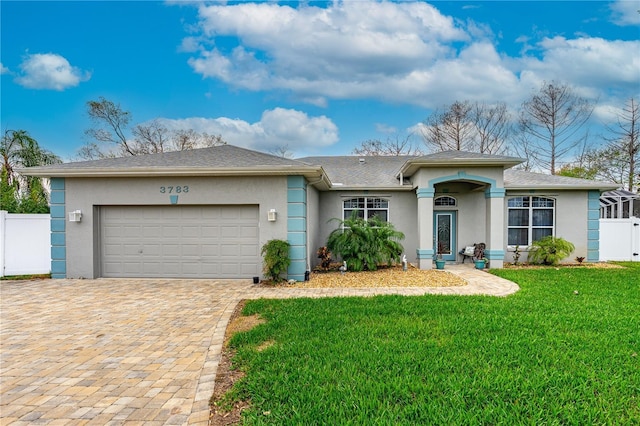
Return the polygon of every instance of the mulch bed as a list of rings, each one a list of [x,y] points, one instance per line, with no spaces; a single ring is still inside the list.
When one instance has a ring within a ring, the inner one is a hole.
[[[407,271],[403,271],[402,266],[393,266],[391,267],[382,267],[375,271],[352,272],[348,271],[344,274],[338,271],[319,272],[315,271],[310,274],[310,281],[289,283],[285,282],[274,285],[291,288],[368,288],[391,287],[439,287],[462,286],[466,285],[465,281],[457,276],[444,270],[421,270],[413,266],[409,267]],[[261,285],[273,286],[274,284],[264,280]]]

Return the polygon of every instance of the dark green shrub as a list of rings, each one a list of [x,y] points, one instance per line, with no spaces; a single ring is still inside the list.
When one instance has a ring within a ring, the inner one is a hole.
[[[379,264],[390,264],[400,261],[400,257],[404,249],[399,241],[404,239],[404,234],[394,229],[392,224],[382,221],[375,216],[367,220],[360,218],[354,213],[350,218],[344,220],[336,219],[331,220],[339,222],[340,226],[330,233],[327,243],[327,247],[347,262],[348,271],[376,270]]]
[[[289,255],[289,251],[290,245],[287,241],[274,239],[275,240],[270,240],[262,246],[261,253],[263,257],[264,266],[263,270],[266,276],[274,282],[279,282],[285,279],[281,278],[281,274],[286,272],[291,262]]]
[[[561,260],[569,256],[574,251],[575,247],[572,243],[562,238],[552,236],[548,236],[536,241],[534,241],[528,255],[528,261],[531,263],[538,263],[546,265],[556,265]]]

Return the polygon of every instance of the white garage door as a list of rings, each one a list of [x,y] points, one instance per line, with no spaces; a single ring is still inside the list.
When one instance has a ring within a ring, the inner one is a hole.
[[[156,277],[179,278],[247,278],[259,275],[261,262],[258,244],[258,206],[106,206],[101,208],[101,255],[102,277]]]

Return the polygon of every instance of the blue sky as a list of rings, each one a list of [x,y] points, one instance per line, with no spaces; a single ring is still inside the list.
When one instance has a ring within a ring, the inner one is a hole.
[[[0,1],[1,26],[1,129],[25,129],[43,146],[69,161],[87,140],[83,131],[90,126],[85,103],[103,96],[131,112],[134,124],[160,119],[168,128],[188,128],[220,135],[231,144],[268,152],[285,145],[297,157],[308,155],[347,155],[364,140],[409,135],[433,110],[458,100],[505,102],[513,111],[545,81],[557,80],[570,84],[579,94],[598,103],[591,122],[596,129],[612,121],[627,99],[640,97],[640,0],[611,1],[510,1],[374,2],[365,0],[336,2],[192,2],[118,1],[114,2]]]

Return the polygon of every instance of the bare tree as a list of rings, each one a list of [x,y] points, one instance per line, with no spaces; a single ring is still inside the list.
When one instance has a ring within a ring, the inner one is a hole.
[[[396,135],[395,138],[388,137],[384,142],[376,139],[372,139],[364,141],[357,147],[353,149],[352,153],[356,155],[369,156],[390,156],[413,155],[422,155],[424,154],[420,148],[413,145],[412,138],[412,133],[403,137]]]
[[[441,110],[436,111],[423,122],[422,135],[425,145],[433,151],[445,151],[449,150],[470,151],[491,154],[500,154],[507,151],[506,143],[511,133],[510,115],[505,103],[499,103],[492,105],[484,103],[464,101],[464,102],[457,101]]]
[[[293,153],[289,150],[289,146],[287,145],[281,145],[269,151],[270,154],[283,158],[293,159]]]
[[[123,152],[121,154],[137,155],[130,146],[125,133],[131,119],[131,114],[127,111],[122,110],[119,104],[117,105],[103,97],[99,97],[99,101],[87,101],[87,108],[88,114],[95,126],[84,131],[87,136],[99,142],[104,142],[116,145],[116,149]]]
[[[510,120],[510,116],[505,102],[501,102],[495,105],[490,105],[483,103],[475,103],[471,112],[471,116],[476,132],[476,148],[480,153],[493,154],[499,154],[504,152],[506,148],[505,144],[510,134],[511,129]]]
[[[157,119],[145,124],[138,124],[130,130],[131,137],[128,137],[128,127],[131,120],[131,114],[107,99],[100,97],[98,101],[91,101],[87,102],[88,113],[94,125],[85,131],[86,135],[92,139],[79,149],[78,154],[79,159],[97,159],[131,155],[139,155],[208,147],[226,144],[221,135],[211,135],[205,132],[200,133],[190,129],[170,130]]]
[[[217,146],[226,144],[221,135],[212,135],[205,132],[200,133],[195,131],[192,129],[186,130],[182,129],[171,132],[170,139],[170,151],[178,151]]]
[[[422,130],[422,134],[425,144],[433,150],[438,151],[446,151],[451,150],[462,151],[471,149],[473,130],[473,124],[471,118],[472,105],[467,101],[462,102],[457,101],[443,110],[436,110],[425,122]]]
[[[152,120],[148,125],[136,125],[132,130],[135,140],[135,147],[134,151],[138,154],[160,153],[165,151],[165,147],[169,144],[169,130],[157,120]]]
[[[558,161],[575,149],[578,145],[586,139],[588,134],[580,132],[591,116],[594,107],[592,103],[576,94],[566,83],[545,82],[538,92],[522,104],[519,121],[521,135],[532,144],[533,149],[528,151],[537,165],[555,174]]]
[[[619,183],[626,184],[628,190],[633,191],[638,184],[637,177],[637,165],[640,160],[640,141],[639,137],[640,127],[640,107],[638,103],[634,98],[630,98],[620,112],[615,126],[607,126],[607,130],[611,133],[611,137],[606,138],[609,143],[608,148],[615,153],[617,157],[625,163],[624,181],[616,181]]]

